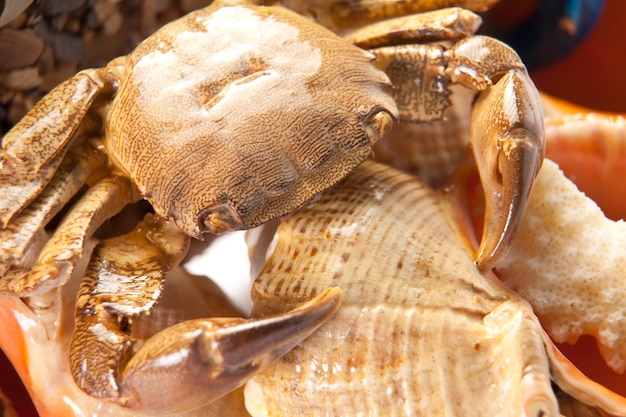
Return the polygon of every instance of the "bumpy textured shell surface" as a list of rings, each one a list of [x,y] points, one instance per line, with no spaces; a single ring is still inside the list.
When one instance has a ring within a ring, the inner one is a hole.
[[[531,303],[551,337],[558,342],[575,343],[581,335],[589,335],[595,338],[604,359],[613,370],[621,374],[626,370],[626,288],[624,284],[626,235],[626,222],[608,220],[598,206],[581,192],[571,183],[556,183],[540,176],[532,191],[538,196],[532,200],[520,226],[521,233],[517,236],[508,255],[504,257],[498,268],[499,274],[503,281]],[[548,162],[550,170],[558,170],[556,166]],[[544,231],[539,238],[534,230]]]
[[[387,127],[371,121],[381,111],[394,116],[397,107],[385,90],[389,84],[388,78],[371,64],[372,56],[312,22],[285,9],[216,2],[210,6],[165,26],[139,46],[127,59],[127,73],[109,113],[107,125],[108,146],[111,157],[130,176],[160,215],[171,218],[190,235],[198,235],[206,231],[203,222],[211,208],[223,205],[235,210],[242,224],[232,228],[251,227],[294,210],[316,193],[334,184],[370,154],[371,145]]]

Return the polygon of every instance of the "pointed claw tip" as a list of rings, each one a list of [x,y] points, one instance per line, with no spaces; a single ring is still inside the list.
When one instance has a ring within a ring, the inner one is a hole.
[[[496,264],[508,251],[526,208],[534,182],[543,161],[544,149],[541,139],[527,130],[519,128],[512,131],[502,142],[502,151],[498,156],[498,171],[501,177],[501,183],[489,182],[496,191],[485,195],[485,202],[486,206],[483,236],[476,261],[477,266],[482,272],[492,269]]]
[[[494,262],[492,260],[493,256],[492,255],[494,254],[485,255],[481,253],[479,253],[474,262],[475,266],[482,272],[486,272],[492,269],[493,267]]]
[[[340,288],[334,287],[325,290],[315,297],[290,311],[249,320],[228,328],[219,339],[214,340],[213,344],[221,353],[228,352],[228,355],[223,355],[224,366],[236,369],[242,368],[242,364],[250,364],[257,368],[262,369],[298,344],[329,319],[339,308],[342,297],[342,292]]]
[[[482,272],[486,272],[492,269],[500,258],[502,258],[508,251],[510,245],[509,242],[509,238],[513,233],[506,230],[506,229],[501,232],[498,240],[494,244],[493,240],[482,240],[478,254],[474,262],[477,268]]]
[[[498,212],[494,215],[485,216],[485,224],[483,234],[478,253],[476,257],[475,263],[479,270],[485,272],[494,268],[500,259],[504,257],[508,252],[510,248],[519,224],[526,204],[525,201],[521,205],[513,204],[507,204]]]

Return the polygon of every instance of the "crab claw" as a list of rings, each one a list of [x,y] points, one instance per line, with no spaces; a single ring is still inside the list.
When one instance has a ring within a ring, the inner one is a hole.
[[[75,312],[75,324],[69,347],[70,368],[76,385],[93,398],[120,405],[134,413],[169,414],[183,413],[205,405],[235,389],[303,340],[336,312],[341,299],[341,291],[336,288],[323,291],[316,297],[304,297],[284,313],[251,320],[240,318],[216,318],[199,315],[147,334],[137,333],[136,323],[145,318],[154,310],[163,291],[166,275],[185,257],[190,239],[172,223],[148,213],[130,233],[101,240],[94,248],[79,287]],[[163,381],[168,381],[168,390],[163,390]]]
[[[534,180],[541,166],[545,150],[542,115],[540,99],[536,89],[524,71],[515,69],[509,71],[490,88],[479,94],[472,113],[471,138],[476,161],[485,193],[485,217],[482,238],[476,262],[481,270],[490,270],[499,258],[507,252],[527,203]]]
[[[153,412],[164,413],[181,411],[176,408],[183,404],[190,410],[220,397],[247,381],[250,377],[261,371],[299,343],[337,310],[341,299],[341,289],[329,288],[311,300],[286,313],[249,320],[234,318],[188,320],[171,327],[149,339],[129,362],[121,376],[122,402],[131,409],[149,409]],[[168,385],[177,389],[163,390],[163,380],[169,380]]]

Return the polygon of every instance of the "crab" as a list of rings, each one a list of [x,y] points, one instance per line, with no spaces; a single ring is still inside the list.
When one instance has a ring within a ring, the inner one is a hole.
[[[479,268],[487,271],[507,250],[543,157],[542,113],[538,94],[516,52],[493,39],[473,35],[480,21],[476,15],[458,8],[372,23],[342,37],[280,6],[258,6],[236,1],[219,1],[163,27],[127,56],[114,59],[105,68],[84,70],[51,91],[2,139],[0,182],[0,292],[13,300],[2,302],[12,311],[28,312],[13,305],[23,302],[44,322],[44,336],[53,339],[71,330],[69,356],[71,373],[78,387],[89,395],[137,412],[176,413],[194,409],[227,393],[306,337],[334,313],[342,295],[333,288],[287,314],[250,321],[208,319],[175,324],[143,340],[132,335],[134,322],[151,311],[161,295],[164,278],[184,257],[190,238],[250,228],[291,213],[320,192],[336,184],[371,154],[372,145],[387,134],[394,120],[420,122],[441,119],[450,104],[449,82],[479,91],[472,113],[471,138],[488,196],[483,244],[476,257]],[[91,239],[102,224],[128,205],[144,198],[154,211],[125,234],[90,245]],[[60,297],[69,286],[76,290],[75,323],[59,322]],[[176,378],[178,388],[161,393],[161,378]],[[75,273],[81,275],[80,285],[68,285]]]

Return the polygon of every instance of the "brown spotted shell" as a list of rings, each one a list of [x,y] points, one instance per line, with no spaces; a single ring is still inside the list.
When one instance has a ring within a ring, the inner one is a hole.
[[[217,232],[252,227],[295,210],[312,196],[336,183],[370,154],[372,144],[389,129],[396,105],[385,91],[389,84],[388,78],[371,64],[371,55],[304,18],[283,8],[217,2],[212,5],[165,26],[145,41],[127,58],[126,69],[106,122],[108,151],[115,164],[134,181],[159,215],[173,219],[186,233],[198,237],[205,232]]]

